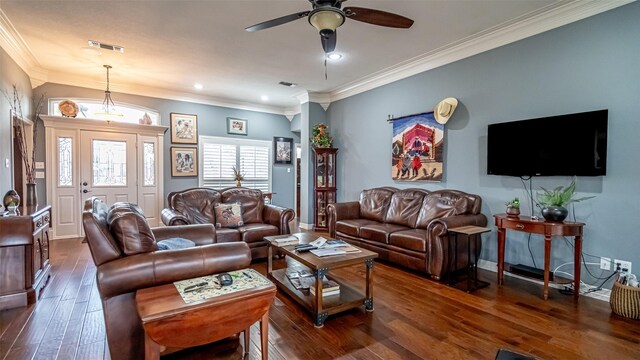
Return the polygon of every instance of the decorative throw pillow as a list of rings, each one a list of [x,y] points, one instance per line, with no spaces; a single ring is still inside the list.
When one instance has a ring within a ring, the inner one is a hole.
[[[242,214],[242,207],[241,203],[237,202],[235,203],[220,203],[215,205],[216,228],[236,228],[244,225]]]
[[[193,241],[187,239],[181,238],[171,238],[163,240],[156,242],[158,250],[172,250],[190,248],[197,246]]]

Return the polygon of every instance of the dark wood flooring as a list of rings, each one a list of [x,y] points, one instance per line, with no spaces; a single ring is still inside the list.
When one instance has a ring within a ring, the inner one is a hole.
[[[608,303],[583,297],[576,301],[552,289],[548,302],[541,299],[541,286],[508,277],[505,286],[498,288],[495,283],[495,273],[481,272],[481,277],[491,282],[490,287],[468,294],[430,280],[421,275],[382,263],[376,263],[374,276],[375,312],[367,313],[361,309],[330,317],[323,328],[316,330],[307,314],[285,295],[279,293],[271,310],[269,341],[269,359],[493,359],[499,348],[506,348],[543,359],[640,359],[640,322],[622,318],[611,314]],[[100,300],[95,284],[95,269],[86,244],[81,244],[79,240],[59,240],[51,242],[52,277],[37,305],[0,312],[0,359],[109,359]],[[197,349],[172,355],[171,359],[241,359],[242,347],[214,357],[208,349]],[[360,283],[365,268],[355,267],[336,273],[342,278],[354,284]],[[254,325],[251,336],[250,359],[260,358],[258,327]],[[258,263],[253,266],[264,274],[267,263]]]

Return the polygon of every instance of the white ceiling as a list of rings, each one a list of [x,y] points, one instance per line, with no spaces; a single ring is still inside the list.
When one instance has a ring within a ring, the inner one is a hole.
[[[350,0],[344,6],[367,7],[400,14],[416,21],[411,29],[391,29],[349,20],[338,30],[337,51],[345,54],[342,61],[328,64],[328,80],[324,77],[323,53],[318,33],[303,19],[277,27],[253,33],[243,31],[247,26],[277,17],[310,9],[312,5],[306,0],[119,1],[1,0],[0,7],[6,22],[13,25],[16,37],[22,37],[31,71],[27,71],[36,83],[47,81],[103,89],[106,81],[103,64],[112,64],[111,80],[112,90],[144,95],[159,96],[195,101],[237,104],[257,104],[276,112],[294,107],[300,103],[296,96],[305,91],[316,93],[335,93],[416,59],[432,56],[464,42],[554,11],[577,2],[544,0],[453,0],[449,1],[411,0]],[[101,55],[90,55],[84,49],[89,39],[125,47],[123,54],[103,50]],[[279,81],[295,82],[299,87],[289,88],[278,85]],[[201,91],[192,88],[195,82],[205,85]],[[269,97],[268,103],[260,101],[262,94]]]

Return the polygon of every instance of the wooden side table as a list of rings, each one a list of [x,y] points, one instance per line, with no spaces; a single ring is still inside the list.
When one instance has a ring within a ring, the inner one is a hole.
[[[138,290],[136,294],[136,304],[145,332],[145,359],[159,359],[161,351],[167,348],[180,349],[206,344],[226,338],[240,332],[244,332],[245,355],[248,351],[250,326],[260,320],[261,345],[262,359],[268,359],[268,329],[269,309],[275,297],[276,291],[275,285],[261,286],[187,304],[182,298],[173,283],[160,286]]]
[[[551,242],[553,236],[574,236],[574,295],[577,299],[579,295],[581,264],[582,238],[584,223],[566,221],[561,223],[549,222],[543,219],[535,220],[529,217],[509,217],[505,214],[494,215],[495,223],[498,228],[498,284],[503,285],[504,262],[506,230],[509,229],[524,232],[544,235],[545,245],[543,298],[548,300],[548,290],[551,252]]]
[[[469,264],[466,279],[450,279],[449,285],[453,286],[456,284],[466,280],[466,287],[459,289],[470,292],[486,287],[489,283],[478,279],[477,269],[478,255],[477,253],[478,245],[481,240],[481,234],[492,231],[489,228],[470,225],[448,229],[448,233],[453,236],[453,251],[449,251],[449,255],[453,252],[453,262],[449,257],[449,276],[452,276],[457,263],[457,259],[458,237],[463,234],[467,239],[467,257]],[[474,240],[474,247],[472,252],[471,248],[471,241]],[[473,262],[471,262],[472,256],[473,252]]]

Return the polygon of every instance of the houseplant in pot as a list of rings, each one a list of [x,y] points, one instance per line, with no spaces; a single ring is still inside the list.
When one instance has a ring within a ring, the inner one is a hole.
[[[518,197],[515,197],[514,199],[504,204],[507,206],[506,213],[508,217],[515,217],[515,218],[519,217],[520,213],[520,202]]]
[[[577,202],[593,198],[593,196],[578,198],[574,198],[574,196],[576,185],[576,179],[573,177],[571,184],[566,187],[560,186],[552,190],[548,190],[541,187],[542,191],[537,193],[537,199],[542,208],[542,214],[545,220],[552,222],[563,222],[569,213],[565,206],[571,203]]]

